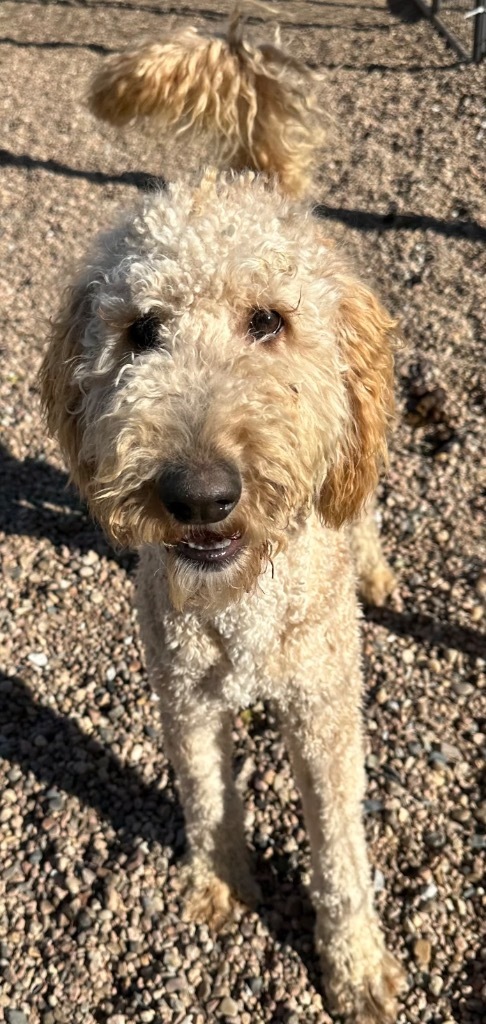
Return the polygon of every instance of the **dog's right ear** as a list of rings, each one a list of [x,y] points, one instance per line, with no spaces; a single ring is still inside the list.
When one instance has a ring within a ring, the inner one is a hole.
[[[52,322],[48,348],[39,372],[40,393],[49,431],[58,440],[72,479],[82,494],[86,494],[86,486],[89,478],[88,465],[81,455],[83,392],[77,376],[82,353],[82,341],[90,315],[91,295],[86,279],[80,278],[66,290],[60,310]]]

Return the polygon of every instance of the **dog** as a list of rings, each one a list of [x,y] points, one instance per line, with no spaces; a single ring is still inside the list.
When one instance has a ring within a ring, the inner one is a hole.
[[[248,865],[242,810],[231,769],[231,714],[260,698],[272,701],[278,713],[303,802],[312,855],[312,897],[316,913],[316,939],[330,1009],[362,1024],[394,1022],[404,973],[385,945],[374,907],[361,808],[365,784],[361,715],[362,679],[356,573],[369,597],[381,602],[393,583],[370,511],[353,527],[372,498],[387,454],[387,433],[393,414],[393,320],[331,242],[309,206],[292,198],[302,187],[302,156],[293,161],[293,142],[298,136],[285,112],[302,110],[279,70],[274,115],[282,108],[284,148],[260,159],[265,144],[264,115],[270,106],[268,81],[263,104],[256,98],[261,147],[254,147],[236,89],[232,98],[233,128],[224,137],[225,160],[235,158],[237,170],[205,169],[195,180],[175,182],[147,197],[112,230],[99,236],[67,292],[52,329],[39,380],[49,428],[58,439],[76,486],[113,543],[139,549],[137,600],[148,673],[160,700],[165,747],[175,769],[185,816],[189,854],[185,872],[187,907],[193,918],[220,927],[240,901],[252,906],[258,898]],[[186,123],[197,102],[196,77],[205,80],[203,108],[218,76],[218,60],[234,59],[236,45],[199,41],[191,73],[186,32],[176,46],[184,55],[184,88],[191,100],[173,116],[172,93],[165,83],[154,106],[169,105],[171,125]],[[116,60],[94,85],[97,110],[117,109],[120,93],[130,114],[134,67],[138,105],[146,83],[139,51]],[[215,77],[210,89],[201,71],[200,50],[205,52]],[[249,67],[237,53],[240,85]],[[220,75],[227,96],[230,72]],[[276,62],[294,75],[296,65]]]

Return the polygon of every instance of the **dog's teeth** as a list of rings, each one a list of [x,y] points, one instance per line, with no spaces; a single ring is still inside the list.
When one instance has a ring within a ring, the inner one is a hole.
[[[193,541],[184,541],[188,548],[195,548],[196,551],[219,551],[229,547],[231,543],[230,539],[223,538],[219,541],[209,541],[205,544],[197,544]]]
[[[209,550],[221,550],[227,548],[231,543],[231,539],[220,539],[222,540],[208,542],[204,544],[199,544],[189,540],[183,541],[187,546],[193,549],[204,551]]]

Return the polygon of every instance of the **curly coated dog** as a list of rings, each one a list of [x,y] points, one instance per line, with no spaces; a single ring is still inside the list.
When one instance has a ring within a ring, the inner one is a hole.
[[[386,453],[386,433],[393,410],[391,339],[395,325],[369,289],[356,278],[305,204],[290,197],[302,171],[297,140],[303,124],[295,90],[296,65],[273,77],[280,95],[269,113],[269,85],[253,106],[259,117],[284,118],[275,167],[258,145],[245,161],[272,172],[206,170],[195,182],[179,182],[146,198],[115,229],[99,237],[68,293],[54,326],[40,377],[50,430],[58,437],[73,478],[97,519],[115,542],[139,549],[138,604],[149,673],[160,700],[166,748],[177,774],[188,836],[187,899],[193,918],[221,924],[239,900],[252,904],[257,896],[249,871],[241,805],[231,773],[231,712],[255,700],[270,699],[277,709],[302,797],[312,852],[312,896],[317,918],[316,935],[330,1007],[361,1023],[394,1021],[403,972],[385,946],[373,904],[361,808],[365,782],[360,708],[362,685],[356,575],[369,598],[382,601],[393,583],[370,512],[361,525],[351,526],[373,495]],[[160,47],[156,98],[142,113],[162,112],[173,100],[170,83],[163,76],[168,47]],[[251,150],[252,122],[237,90],[231,100],[235,135]],[[130,96],[132,85],[113,64],[104,72],[107,95]],[[277,49],[257,58],[248,47],[238,59],[239,70],[275,67]],[[169,123],[194,123],[183,103]],[[132,55],[139,89],[147,64]],[[225,156],[241,165],[243,144]],[[193,81],[190,108],[200,94]],[[177,42],[185,54],[187,32]]]

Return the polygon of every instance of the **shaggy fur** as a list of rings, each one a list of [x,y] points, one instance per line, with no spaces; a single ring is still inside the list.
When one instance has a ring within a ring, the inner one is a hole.
[[[50,429],[59,439],[74,481],[113,542],[139,549],[138,603],[148,669],[160,701],[166,748],[176,770],[185,815],[189,852],[185,872],[187,908],[193,918],[221,926],[240,900],[251,905],[259,897],[249,871],[242,814],[231,766],[231,712],[259,698],[275,702],[302,795],[312,852],[312,896],[317,915],[316,936],[330,1006],[361,1024],[393,1022],[403,975],[386,949],[374,910],[361,813],[365,782],[361,733],[361,674],[356,572],[366,598],[381,603],[393,585],[369,506],[386,453],[386,432],[393,410],[391,337],[395,325],[368,288],[356,279],[308,209],[287,198],[308,190],[315,145],[310,126],[314,106],[305,69],[275,47],[250,48],[241,38],[239,16],[233,18],[226,42],[190,30],[107,61],[92,85],[91,105],[96,114],[116,123],[156,114],[164,128],[209,130],[217,139],[219,158],[245,174],[207,172],[194,184],[178,184],[148,198],[115,229],[98,239],[64,298],[41,371],[42,394]],[[239,481],[237,495],[215,497],[210,518],[186,518],[188,493],[222,473]],[[166,490],[183,479],[182,502],[170,504]]]
[[[149,42],[106,60],[92,81],[89,96],[90,110],[99,118],[120,126],[141,117],[155,118],[160,132],[180,135],[198,131],[209,136],[213,163],[238,170],[250,168],[276,175],[289,195],[301,196],[308,192],[316,156],[324,138],[314,91],[315,73],[271,42],[252,47],[242,36],[242,16],[236,10],[230,20],[227,38],[201,35],[194,27],[177,32],[162,42]]]
[[[231,771],[231,712],[257,699],[272,699],[278,710],[301,791],[312,850],[312,896],[317,916],[316,934],[330,1006],[363,1024],[394,1021],[402,971],[386,950],[373,906],[361,811],[364,781],[360,707],[362,682],[355,572],[348,526],[371,497],[386,454],[386,430],[393,411],[391,337],[395,325],[369,290],[354,277],[311,213],[250,172],[237,176],[206,172],[196,185],[178,184],[145,200],[138,211],[97,241],[65,298],[40,375],[50,430],[58,436],[73,478],[97,518],[113,541],[140,549],[138,600],[149,675],[160,697],[166,748],[176,770],[185,813],[189,852],[186,874],[188,908],[194,917],[220,925],[238,900],[253,902],[256,892],[249,873],[241,807]],[[181,543],[200,538],[200,528],[182,524],[162,503],[157,483],[165,466],[175,464],[193,471],[222,459],[238,467],[243,484],[241,497],[228,517],[209,526],[211,538],[239,538],[238,553],[217,571],[181,556]],[[370,595],[382,600],[392,581],[370,518],[362,531],[355,527],[354,547]],[[257,340],[251,330],[255,310],[277,310],[284,325],[278,333]],[[149,314],[152,336],[147,350],[133,350],[133,327]]]

